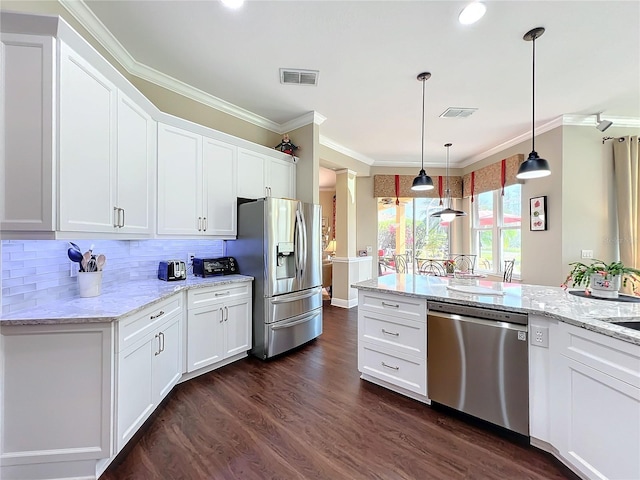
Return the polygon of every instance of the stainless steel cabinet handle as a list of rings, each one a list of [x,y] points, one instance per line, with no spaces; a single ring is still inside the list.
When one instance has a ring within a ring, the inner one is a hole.
[[[204,225],[203,230],[206,231],[207,231],[208,225],[207,217],[203,217],[203,223]]]
[[[164,315],[165,312],[161,310],[158,314],[154,315],[151,315],[150,318],[152,320],[157,318],[163,315]]]
[[[114,206],[113,208],[114,212],[114,217],[113,226],[116,228],[120,227],[119,220],[120,219],[119,214],[119,208]]]
[[[214,293],[214,296],[218,297],[219,296],[229,295],[230,293],[230,291],[224,291],[226,292],[222,292]]]
[[[159,355],[161,351],[160,346],[160,341],[159,334],[157,334],[156,333],[155,338],[158,339],[158,351],[156,352],[154,352],[154,356],[155,356]]]
[[[120,226],[120,227],[124,227],[125,225],[125,209],[121,208],[120,210],[122,211],[122,220]]]
[[[387,306],[385,307],[399,308],[399,304],[393,304],[387,303],[383,301],[382,304],[383,307]]]
[[[226,306],[224,307],[225,311],[225,321],[228,321],[228,307]]]
[[[202,217],[198,217],[198,231],[202,231]]]
[[[221,319],[219,323],[223,323],[224,321],[224,309],[222,306],[220,309],[221,317]]]
[[[395,370],[399,370],[399,366],[392,366],[388,365],[384,362],[381,362],[382,366],[387,368]]]
[[[161,343],[161,347],[160,352],[163,352],[165,349],[165,337],[163,332],[160,332],[159,335],[160,335]]]
[[[382,331],[385,335],[386,334],[394,336],[399,336],[399,334],[400,333],[387,331],[383,328],[382,327]]]

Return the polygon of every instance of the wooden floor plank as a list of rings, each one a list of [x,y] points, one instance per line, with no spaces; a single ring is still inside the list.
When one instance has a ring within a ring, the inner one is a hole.
[[[247,358],[177,386],[166,401],[102,476],[100,480],[177,479],[254,480],[273,479],[394,479],[522,479],[541,480],[578,478],[551,456],[533,447],[516,442],[481,424],[427,406],[360,379],[357,369],[357,309],[347,310],[329,306],[325,301],[323,335],[302,348],[268,362]]]

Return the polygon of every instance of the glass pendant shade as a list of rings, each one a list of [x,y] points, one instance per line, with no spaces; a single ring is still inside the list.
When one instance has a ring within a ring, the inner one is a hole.
[[[447,149],[446,164],[446,183],[444,204],[445,208],[430,215],[432,217],[440,217],[442,221],[448,223],[452,221],[457,217],[467,215],[464,211],[456,210],[451,208],[452,202],[449,186],[449,149],[452,145],[450,142],[444,145]]]
[[[516,178],[521,179],[531,179],[544,177],[551,174],[550,168],[547,160],[540,158],[536,152],[532,151],[526,161],[523,162],[519,167]]]

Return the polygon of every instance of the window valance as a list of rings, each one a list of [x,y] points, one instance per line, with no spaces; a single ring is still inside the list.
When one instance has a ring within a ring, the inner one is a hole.
[[[524,154],[516,154],[501,161],[488,165],[463,176],[463,197],[470,197],[472,194],[472,183],[473,185],[473,195],[490,191],[501,189],[503,186],[503,177],[504,179],[504,187],[518,183],[516,176],[519,166],[524,160]]]
[[[444,197],[444,191],[446,184],[446,176],[432,176],[435,188],[433,190],[417,192],[411,190],[412,182],[416,175],[374,175],[374,197],[379,198],[384,197],[397,198],[395,197],[416,198],[433,198]],[[449,176],[449,186],[452,198],[462,198],[462,176]],[[399,177],[398,187],[396,190],[396,177]]]

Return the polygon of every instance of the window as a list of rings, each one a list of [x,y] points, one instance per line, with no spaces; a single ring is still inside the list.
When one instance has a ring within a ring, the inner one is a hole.
[[[521,184],[516,184],[505,187],[503,197],[500,190],[479,193],[472,204],[472,250],[478,257],[477,265],[479,270],[498,275],[502,274],[504,267],[504,261],[515,259],[514,270],[514,276],[518,277],[520,273],[521,261]]]
[[[413,272],[414,258],[447,258],[449,251],[449,231],[448,224],[440,222],[439,218],[429,216],[436,211],[442,209],[439,198],[399,198],[400,205],[396,206],[394,198],[379,198],[378,203],[378,254],[381,264],[381,274],[394,272],[395,264],[393,259],[395,254],[406,254],[407,262],[407,273]]]

